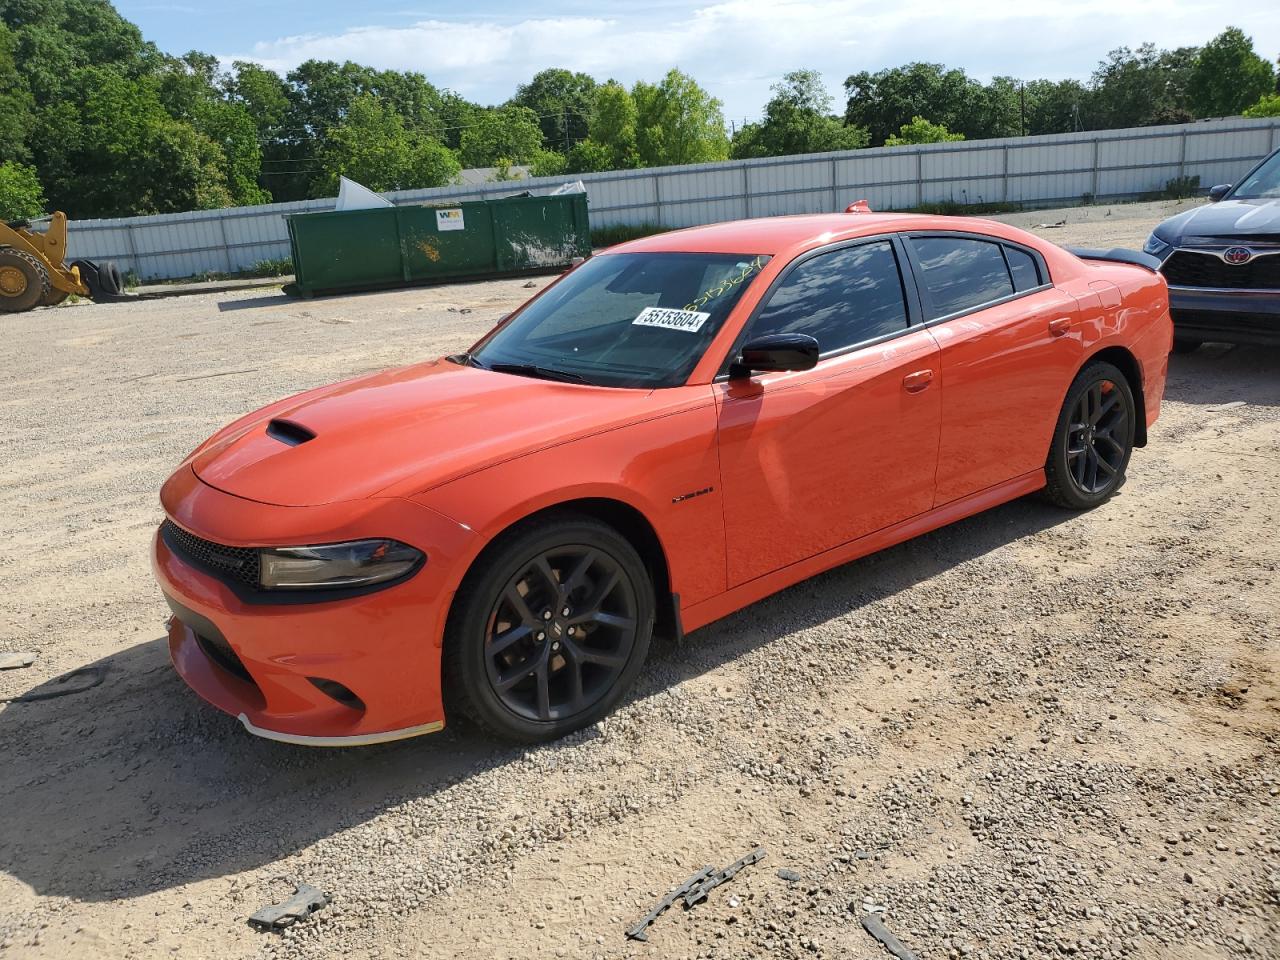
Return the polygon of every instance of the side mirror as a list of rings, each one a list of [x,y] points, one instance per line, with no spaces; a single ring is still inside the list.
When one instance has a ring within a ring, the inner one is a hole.
[[[1220,184],[1212,187],[1209,192],[1208,197],[1211,202],[1215,202],[1220,201],[1230,190],[1233,184]]]
[[[767,335],[755,338],[744,345],[739,356],[730,367],[730,378],[748,377],[753,371],[768,372],[799,371],[812,369],[817,364],[819,357],[819,345],[815,337],[803,334],[784,333]]]

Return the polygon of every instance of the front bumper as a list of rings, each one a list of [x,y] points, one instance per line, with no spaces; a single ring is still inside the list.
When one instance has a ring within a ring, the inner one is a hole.
[[[1223,289],[1169,286],[1170,304],[1176,335],[1183,339],[1259,345],[1280,345],[1280,290]]]
[[[203,484],[185,467],[167,483],[161,497],[167,513],[176,524],[206,540],[240,546],[331,542],[368,536],[392,536],[427,552],[427,564],[410,579],[378,591],[344,599],[276,604],[246,601],[218,577],[185,561],[157,534],[153,543],[153,570],[173,613],[169,626],[170,653],[177,672],[203,700],[238,718],[250,733],[286,742],[323,746],[357,745],[404,738],[441,729],[445,721],[440,688],[440,654],[445,618],[456,582],[452,576],[473,535],[466,528],[418,504],[393,498],[301,508],[271,506],[234,497]]]

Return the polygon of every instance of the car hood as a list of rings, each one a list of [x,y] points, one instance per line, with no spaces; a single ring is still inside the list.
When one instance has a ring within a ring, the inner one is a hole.
[[[1265,239],[1275,242],[1280,241],[1280,199],[1244,199],[1219,201],[1194,208],[1167,220],[1156,228],[1156,235],[1167,242],[1179,244],[1190,243],[1197,239],[1244,242]]]
[[[270,504],[307,506],[372,496],[395,486],[399,494],[410,495],[476,470],[574,438],[604,431],[658,413],[671,402],[657,395],[681,392],[608,388],[560,383],[486,371],[441,360],[354,379],[273,404],[217,433],[191,456],[190,464],[202,482],[232,495]]]

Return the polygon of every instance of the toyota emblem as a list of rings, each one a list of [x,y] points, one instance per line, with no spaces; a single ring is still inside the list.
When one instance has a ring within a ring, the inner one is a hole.
[[[1233,247],[1225,250],[1222,256],[1226,263],[1234,265],[1242,265],[1248,263],[1253,257],[1252,251],[1244,247]]]

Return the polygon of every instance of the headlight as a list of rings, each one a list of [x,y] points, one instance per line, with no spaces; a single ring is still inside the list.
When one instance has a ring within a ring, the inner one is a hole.
[[[260,552],[260,584],[264,590],[303,589],[338,589],[373,585],[397,579],[415,569],[426,557],[422,552],[408,545],[390,539],[371,539],[326,545],[265,549]]]
[[[1143,247],[1143,251],[1150,255],[1160,257],[1167,251],[1172,245],[1162,240],[1153,232],[1147,239]]]

